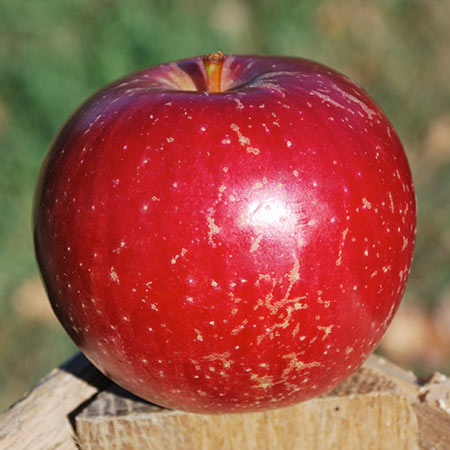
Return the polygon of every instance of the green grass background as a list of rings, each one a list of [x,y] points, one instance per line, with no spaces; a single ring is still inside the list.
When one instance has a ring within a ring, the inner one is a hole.
[[[30,219],[32,195],[40,163],[51,140],[66,117],[89,95],[106,83],[125,74],[153,64],[210,52],[282,54],[314,59],[345,73],[364,86],[390,117],[406,148],[415,178],[419,205],[419,223],[416,255],[406,299],[426,310],[436,309],[450,294],[450,1],[446,0],[332,0],[178,0],[129,0],[125,1],[107,0],[0,0],[0,410],[4,409],[42,376],[76,350],[62,330],[51,319],[21,312],[21,302],[33,302],[33,292],[25,289],[37,275],[32,246]]]

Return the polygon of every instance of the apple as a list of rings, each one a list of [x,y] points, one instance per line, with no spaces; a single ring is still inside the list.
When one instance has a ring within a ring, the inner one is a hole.
[[[215,54],[155,66],[118,80],[93,95],[68,120],[51,145],[43,164],[36,192],[33,223],[37,259],[53,309],[69,335],[89,360],[111,379],[138,396],[165,407],[204,413],[256,411],[298,403],[331,389],[355,371],[377,346],[399,305],[410,270],[416,231],[416,204],[412,179],[405,152],[391,124],[373,100],[354,82],[321,64],[297,58]]]

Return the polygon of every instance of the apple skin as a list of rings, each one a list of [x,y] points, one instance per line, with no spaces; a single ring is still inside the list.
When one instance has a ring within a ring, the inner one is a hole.
[[[352,374],[377,346],[399,305],[410,271],[416,232],[416,203],[411,174],[403,148],[391,124],[371,98],[353,81],[315,62],[294,58],[226,55],[222,73],[222,93],[205,92],[205,70],[200,57],[153,67],[123,78],[95,94],[73,114],[52,143],[42,167],[36,192],[33,221],[36,256],[52,306],[69,335],[91,362],[114,381],[144,399],[166,407],[204,413],[255,411],[290,405],[326,392]]]

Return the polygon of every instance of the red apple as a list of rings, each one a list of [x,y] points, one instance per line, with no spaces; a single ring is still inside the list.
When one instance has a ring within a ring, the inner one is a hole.
[[[369,96],[351,80],[317,63],[295,58],[226,55],[217,54],[155,66],[126,77],[97,92],[74,113],[54,140],[43,165],[35,198],[34,233],[37,258],[54,311],[71,337],[92,363],[113,380],[139,396],[166,407],[209,413],[252,411],[289,405],[326,392],[354,372],[376,347],[398,307],[409,274],[415,238],[416,204],[410,170],[400,141],[385,115]]]

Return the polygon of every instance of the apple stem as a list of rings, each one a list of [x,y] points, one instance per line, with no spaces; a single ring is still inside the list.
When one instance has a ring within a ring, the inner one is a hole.
[[[208,54],[203,57],[203,62],[205,69],[207,78],[206,81],[206,91],[213,93],[217,93],[221,92],[221,77],[222,69],[225,58],[224,54],[219,51],[217,52]]]

